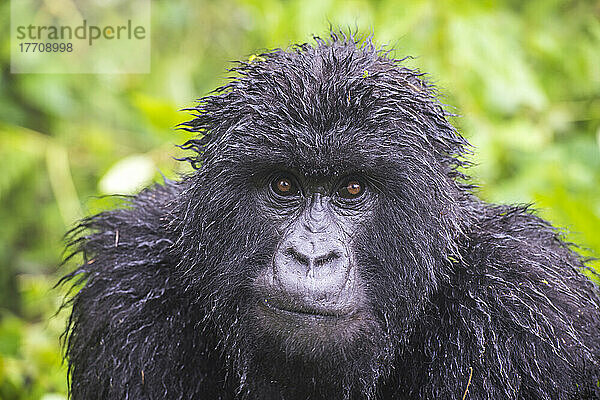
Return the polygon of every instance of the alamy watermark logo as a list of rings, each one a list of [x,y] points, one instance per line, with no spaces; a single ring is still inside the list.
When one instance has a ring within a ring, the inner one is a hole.
[[[150,0],[11,0],[11,72],[17,73],[150,73]]]

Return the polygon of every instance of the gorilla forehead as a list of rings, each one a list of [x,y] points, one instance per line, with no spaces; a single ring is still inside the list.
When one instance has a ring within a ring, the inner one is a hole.
[[[362,171],[376,170],[398,158],[397,150],[393,146],[393,140],[376,139],[372,132],[358,132],[354,130],[321,132],[314,131],[309,133],[291,129],[276,135],[271,131],[254,130],[235,135],[219,151],[220,156],[226,160],[239,166],[257,169],[270,169],[279,168],[293,170],[298,172],[305,176],[315,176],[338,175],[350,172],[357,172],[358,165]]]
[[[433,87],[422,78],[422,73],[402,66],[403,60],[389,58],[387,53],[377,50],[369,40],[358,42],[351,38],[332,36],[329,42],[316,38],[316,46],[306,44],[293,47],[286,51],[279,49],[255,57],[252,62],[240,62],[232,70],[236,75],[214,93],[199,100],[193,120],[182,124],[183,129],[204,134],[203,138],[190,140],[185,147],[198,151],[198,157],[189,159],[192,163],[205,164],[227,160],[239,163],[275,160],[308,170],[314,170],[329,165],[335,170],[343,170],[352,165],[369,165],[369,160],[396,159],[407,153],[421,153],[420,157],[433,156],[446,165],[461,165],[459,159],[467,143],[445,118],[447,114],[438,101]]]

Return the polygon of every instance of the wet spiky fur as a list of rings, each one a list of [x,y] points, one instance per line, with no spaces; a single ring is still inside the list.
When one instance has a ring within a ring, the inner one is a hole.
[[[370,41],[332,33],[329,39],[264,53],[234,67],[237,76],[212,94],[199,100],[194,119],[182,126],[200,135],[182,146],[195,152],[188,159],[197,170],[193,175],[144,190],[124,207],[88,217],[72,233],[72,249],[85,257],[82,265],[63,279],[84,285],[73,298],[66,345],[72,399],[307,399],[361,398],[374,399],[569,399],[600,398],[600,301],[597,287],[581,273],[586,265],[552,227],[525,207],[489,205],[472,196],[467,177],[460,173],[469,144],[452,128],[432,86],[420,74],[375,48]],[[292,330],[269,335],[259,329],[250,307],[257,299],[250,284],[259,267],[268,265],[279,237],[255,203],[256,188],[249,181],[258,168],[288,168],[307,175],[336,175],[352,169],[372,175],[378,201],[371,218],[357,235],[354,248],[375,329],[362,335],[349,347],[327,348],[318,339],[297,338]]]

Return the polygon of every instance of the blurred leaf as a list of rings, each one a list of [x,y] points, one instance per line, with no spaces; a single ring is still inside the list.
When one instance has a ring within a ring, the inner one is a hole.
[[[40,400],[67,400],[67,396],[63,394],[53,393],[49,393],[44,395],[43,395]]]
[[[504,113],[513,113],[520,107],[525,106],[538,110],[545,106],[547,102],[544,92],[537,82],[529,64],[519,44],[520,38],[518,21],[515,15],[498,11],[493,14],[489,13],[470,15],[462,19],[458,18],[451,21],[449,28],[453,46],[452,53],[453,61],[469,65],[470,71],[466,76],[472,89],[480,93],[490,107]]]
[[[37,132],[25,128],[7,125],[0,125],[0,169],[2,172],[0,175],[0,199],[10,191],[14,184],[20,182],[25,172],[36,165],[37,161],[43,159],[44,155],[44,151],[47,144],[47,138]]]
[[[165,139],[173,140],[173,130],[177,124],[185,121],[189,119],[186,114],[178,111],[176,105],[173,103],[139,93],[133,96],[133,103],[143,114],[159,132],[164,132]]]
[[[105,194],[133,194],[151,182],[157,168],[151,158],[145,155],[137,154],[125,158],[119,161],[111,167],[109,171],[103,176],[98,185],[100,191]]]
[[[83,216],[76,190],[70,172],[70,166],[68,158],[67,149],[62,145],[52,144],[47,147],[46,159],[49,178],[57,204],[61,214],[64,224],[68,227]]]
[[[19,353],[23,331],[23,322],[18,318],[9,314],[5,314],[1,316],[0,323],[0,355],[7,356],[17,356]]]

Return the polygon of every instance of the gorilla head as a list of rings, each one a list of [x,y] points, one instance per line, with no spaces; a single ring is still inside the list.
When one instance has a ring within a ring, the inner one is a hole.
[[[331,45],[317,39],[318,47],[301,46],[290,52],[275,51],[235,69],[241,76],[220,89],[217,94],[200,100],[196,118],[185,126],[206,135],[187,144],[201,151],[196,161],[200,166],[191,189],[196,202],[183,225],[196,230],[183,235],[181,265],[197,271],[185,275],[192,280],[187,286],[201,289],[197,297],[212,307],[212,315],[230,340],[226,348],[244,357],[252,355],[248,369],[257,362],[273,376],[283,375],[292,380],[286,363],[295,362],[297,367],[319,365],[300,379],[323,384],[387,371],[397,342],[406,339],[433,291],[447,279],[468,209],[461,208],[462,188],[453,180],[465,143],[448,122],[430,87],[414,72],[379,54],[369,43],[360,46],[334,36]],[[374,375],[361,380],[374,384]]]
[[[578,272],[582,261],[563,244],[549,225],[521,208],[486,205],[474,197],[460,168],[468,145],[448,121],[434,90],[419,74],[366,43],[333,34],[329,40],[263,54],[234,68],[237,77],[197,103],[193,120],[181,126],[199,135],[182,147],[196,152],[188,159],[197,170],[193,175],[141,192],[129,208],[107,212],[84,221],[81,229],[91,228],[94,233],[77,242],[89,261],[74,274],[83,273],[88,283],[75,298],[68,349],[74,398],[231,398],[358,398],[363,397],[460,398],[468,387],[476,398],[511,398],[524,393],[537,398],[574,393],[586,371],[597,370],[598,298],[592,285]]]

